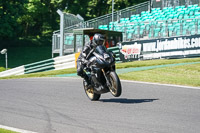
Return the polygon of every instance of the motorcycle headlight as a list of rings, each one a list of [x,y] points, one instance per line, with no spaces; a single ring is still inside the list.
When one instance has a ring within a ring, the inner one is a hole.
[[[104,53],[104,59],[106,59],[110,57],[108,54]]]
[[[105,53],[104,56],[105,61],[109,63],[111,63],[111,59],[109,55]]]
[[[106,62],[111,63],[111,59],[109,57],[108,59],[107,57]]]

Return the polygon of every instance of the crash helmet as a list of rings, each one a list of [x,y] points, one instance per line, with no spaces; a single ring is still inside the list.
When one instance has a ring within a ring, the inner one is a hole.
[[[93,37],[92,43],[93,41],[93,46],[104,45],[105,41],[105,36],[101,34],[95,34]]]

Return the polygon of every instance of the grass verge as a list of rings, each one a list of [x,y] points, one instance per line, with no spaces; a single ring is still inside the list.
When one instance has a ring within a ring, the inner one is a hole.
[[[171,84],[183,85],[200,87],[200,64],[195,64],[191,65],[187,65],[172,67],[159,68],[150,70],[140,71],[127,73],[121,74],[119,75],[120,79],[131,80],[139,81],[152,82],[160,83]]]
[[[19,133],[17,132],[16,132],[8,130],[2,129],[0,127],[0,133]]]
[[[171,84],[183,85],[194,86],[200,86],[200,64],[195,64],[191,65],[187,65],[172,67],[167,67],[141,71],[133,72],[121,74],[119,75],[120,79],[131,80],[162,83]],[[153,66],[157,65],[174,64],[179,63],[196,62],[200,62],[200,58],[185,58],[187,59],[182,59],[162,60],[155,60],[137,61],[117,64],[117,69],[126,68],[136,67]],[[72,69],[68,69],[53,71],[43,72],[31,74],[27,74],[18,76],[5,77],[1,78],[0,79],[14,79],[19,78],[40,77],[49,77],[53,75],[67,74],[76,73],[76,69],[74,68],[70,68]]]
[[[3,67],[0,67],[0,72],[3,71],[7,70]]]
[[[137,61],[122,63],[120,63],[116,65],[117,69],[125,68],[138,67],[151,66],[160,65],[173,64],[180,63],[195,62],[200,62],[200,58],[186,58],[184,59],[167,59],[151,60]]]
[[[76,69],[75,68],[72,68],[68,69],[58,70],[52,71],[40,72],[31,74],[27,74],[16,76],[1,77],[0,79],[15,79],[24,78],[39,77],[49,77],[53,75],[66,74],[76,73]]]

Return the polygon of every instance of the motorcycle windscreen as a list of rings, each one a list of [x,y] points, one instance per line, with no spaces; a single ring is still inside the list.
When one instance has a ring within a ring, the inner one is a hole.
[[[96,52],[103,56],[104,53],[106,53],[106,49],[105,46],[101,45],[98,45],[96,48]]]
[[[103,68],[107,66],[106,62],[105,62],[102,60],[94,56],[92,57],[88,60],[92,63],[89,65],[93,65],[91,66],[102,69]]]

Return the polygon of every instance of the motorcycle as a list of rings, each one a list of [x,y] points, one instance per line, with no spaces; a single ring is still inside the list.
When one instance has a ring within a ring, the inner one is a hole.
[[[88,98],[92,101],[96,101],[100,99],[101,94],[109,92],[115,97],[119,97],[121,95],[122,91],[121,83],[119,78],[115,70],[115,60],[114,55],[112,52],[108,52],[104,46],[102,45],[100,45],[98,46],[90,52],[86,58],[87,59],[89,60],[87,66],[84,70],[87,74],[91,82],[91,87],[89,88],[86,87],[86,82],[87,81],[83,80],[83,84],[85,92]]]

